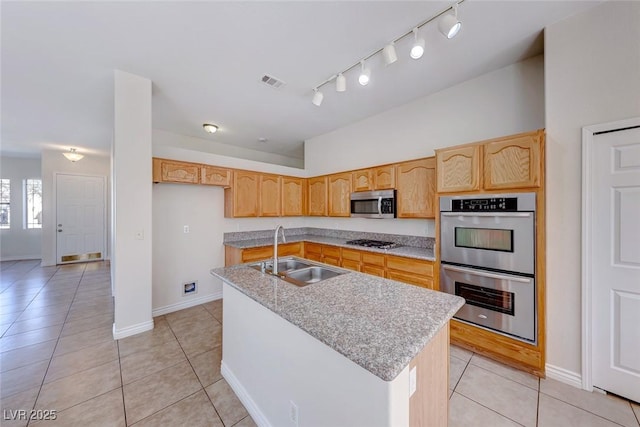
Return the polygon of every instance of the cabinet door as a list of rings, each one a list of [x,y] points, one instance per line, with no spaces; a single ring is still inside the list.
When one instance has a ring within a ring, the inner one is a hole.
[[[377,167],[373,169],[374,190],[396,189],[395,176],[395,165],[387,165],[385,166]]]
[[[308,216],[327,216],[328,212],[327,207],[328,207],[327,200],[327,176],[308,178]]]
[[[473,145],[459,148],[436,150],[437,170],[437,192],[452,192],[475,191],[480,189],[480,145]]]
[[[259,216],[280,216],[281,208],[281,191],[280,176],[274,175],[260,174],[260,181]]]
[[[229,187],[231,184],[231,180],[232,172],[230,169],[215,167],[215,166],[204,165],[201,167],[200,184],[211,185]]]
[[[363,191],[368,191],[373,189],[373,175],[371,169],[365,169],[352,172],[352,187],[354,192]]]
[[[304,208],[305,182],[303,178],[286,177],[282,177],[282,216],[300,216],[304,215]]]
[[[419,275],[391,270],[387,270],[387,278],[389,279],[398,281],[431,289],[433,289],[433,279]]]
[[[545,136],[541,130],[532,133],[486,143],[483,148],[484,189],[499,189],[516,188],[539,187],[541,165],[540,156],[542,140]]]
[[[328,186],[328,197],[329,201],[328,206],[329,216],[342,217],[350,217],[350,205],[351,183],[351,173],[340,173],[340,174],[329,175]]]
[[[233,175],[233,184],[231,188],[225,189],[225,216],[230,217],[254,217],[258,216],[259,186],[259,174],[247,171],[236,171]]]
[[[153,158],[153,182],[185,183],[194,184],[199,184],[199,171],[200,165],[191,163]]]
[[[435,205],[436,201],[435,192],[435,162],[434,158],[427,158],[414,161],[400,163],[396,165],[397,203],[397,218],[435,218]]]
[[[372,275],[385,278],[385,269],[382,267],[363,264],[361,268],[361,272]]]

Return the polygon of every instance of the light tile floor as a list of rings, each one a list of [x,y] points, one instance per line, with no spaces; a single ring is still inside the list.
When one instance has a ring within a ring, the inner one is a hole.
[[[39,261],[2,262],[0,281],[0,392],[3,426],[129,426],[186,426],[247,427],[256,425],[220,373],[222,325],[222,304],[217,301],[155,318],[155,330],[117,341],[112,340],[113,306],[110,287],[108,264],[102,262],[54,267],[39,267]],[[618,426],[639,427],[640,406],[616,397],[582,391],[553,380],[542,380],[452,345],[450,363],[450,426]],[[57,419],[53,421],[8,420],[18,410],[57,410]]]

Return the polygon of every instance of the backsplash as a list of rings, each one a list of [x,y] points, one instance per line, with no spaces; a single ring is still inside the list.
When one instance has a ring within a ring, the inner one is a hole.
[[[435,243],[435,239],[431,237],[401,235],[384,233],[342,230],[329,229],[309,227],[300,227],[296,228],[285,228],[285,236],[304,235],[313,235],[325,237],[339,238],[348,240],[363,239],[390,241],[397,243],[401,245],[429,249],[433,249]],[[260,239],[273,238],[274,230],[257,230],[253,231],[224,233],[224,242],[230,242],[254,239]]]

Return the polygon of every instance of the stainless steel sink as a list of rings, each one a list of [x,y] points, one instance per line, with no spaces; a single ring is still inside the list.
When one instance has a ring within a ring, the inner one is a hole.
[[[348,271],[333,267],[330,267],[307,260],[303,260],[293,257],[279,259],[278,266],[278,277],[290,283],[300,286],[305,286],[347,273]],[[248,266],[267,274],[272,274],[272,269],[273,263],[270,259],[252,264]]]

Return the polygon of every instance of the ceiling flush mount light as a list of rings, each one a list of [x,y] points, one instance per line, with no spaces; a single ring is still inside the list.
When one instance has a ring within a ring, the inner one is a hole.
[[[323,93],[316,88],[315,90],[314,88],[314,93],[313,97],[312,102],[314,105],[319,106],[322,104],[323,98]]]
[[[66,158],[72,162],[75,162],[80,160],[85,156],[77,152],[75,148],[71,148],[70,147],[69,152],[66,152],[62,153]]]
[[[339,92],[345,92],[346,90],[346,79],[342,73],[340,73],[336,78],[336,91]]]
[[[386,65],[389,65],[397,61],[397,56],[394,43],[392,41],[391,43],[384,47],[382,53],[384,61]]]
[[[217,132],[218,128],[218,126],[213,124],[203,124],[203,127],[205,131],[212,134]]]
[[[458,5],[459,4],[455,4],[452,8],[453,14],[449,13],[442,16],[438,24],[439,30],[444,36],[450,39],[456,36],[461,28],[461,23],[458,19],[457,13]]]
[[[365,67],[365,63],[363,59],[360,64],[361,64],[361,72],[358,78],[358,81],[360,85],[365,86],[369,83],[370,79],[371,72],[369,68]]]
[[[414,42],[410,51],[410,57],[413,59],[418,59],[422,57],[424,53],[425,41],[423,38],[418,38],[418,29],[417,27],[413,29],[414,38]]]

